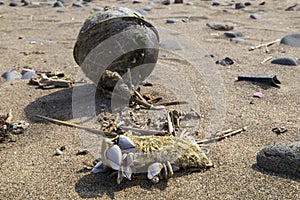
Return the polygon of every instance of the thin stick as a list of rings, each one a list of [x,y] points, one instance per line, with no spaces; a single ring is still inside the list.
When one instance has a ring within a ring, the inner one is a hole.
[[[250,47],[249,51],[250,51],[264,47],[267,47],[272,45],[278,42],[280,42],[280,39],[279,39],[266,43],[255,46]]]
[[[274,57],[271,56],[269,57],[268,57],[261,62],[261,64],[263,64],[272,59]]]
[[[116,134],[110,133],[106,133],[100,130],[93,129],[76,124],[69,122],[64,121],[55,119],[40,115],[34,115],[37,117],[48,121],[53,123],[66,126],[73,127],[88,131],[92,133],[99,134],[103,136],[106,136],[108,134],[111,136],[116,136]]]
[[[154,105],[147,102],[144,98],[139,92],[135,90],[134,93],[135,97],[134,101],[135,101],[140,104],[144,106],[149,109],[158,110],[164,109],[165,107],[161,105],[155,106]]]
[[[223,135],[212,138],[205,139],[201,140],[197,140],[197,144],[203,144],[210,143],[224,139],[224,138],[229,137],[242,132],[243,131],[245,131],[247,127],[244,127],[236,130]]]
[[[173,105],[188,104],[188,102],[186,101],[173,101],[171,102],[163,102],[156,104],[158,105],[169,106]]]
[[[168,131],[171,135],[174,131],[174,129],[170,114],[170,113],[171,112],[167,113],[167,117],[168,127]]]
[[[130,127],[123,126],[119,127],[127,131],[129,130],[133,131],[138,132],[145,135],[166,135],[166,131],[160,131],[152,130],[148,130],[136,128]]]

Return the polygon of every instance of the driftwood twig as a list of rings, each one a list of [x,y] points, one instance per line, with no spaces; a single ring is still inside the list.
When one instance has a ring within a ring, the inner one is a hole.
[[[250,51],[264,47],[267,48],[267,47],[272,45],[278,42],[280,42],[280,39],[278,39],[276,40],[262,44],[255,46],[250,47],[249,51]]]
[[[242,132],[243,131],[245,131],[247,127],[244,127],[233,131],[228,131],[232,129],[230,129],[226,131],[225,130],[225,135],[224,133],[212,138],[202,139],[204,140],[199,140],[195,141],[200,145],[201,144],[205,144],[210,143],[224,139],[227,137],[229,137]]]
[[[116,136],[116,134],[112,133],[107,133],[100,130],[98,130],[90,128],[73,123],[65,121],[55,119],[40,115],[34,115],[37,117],[48,121],[53,123],[66,126],[73,127],[88,131],[92,133],[99,134],[103,136]]]

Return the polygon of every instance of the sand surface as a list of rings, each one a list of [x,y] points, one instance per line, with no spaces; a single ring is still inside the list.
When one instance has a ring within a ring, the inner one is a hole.
[[[60,126],[35,119],[35,114],[76,122],[83,119],[73,119],[72,98],[72,89],[62,89],[40,90],[28,85],[28,80],[16,80],[10,83],[1,78],[0,94],[1,98],[0,111],[2,115],[12,108],[15,119],[28,121],[31,125],[24,134],[15,136],[17,141],[13,143],[0,144],[0,199],[114,199],[300,199],[300,180],[259,170],[255,166],[257,152],[267,145],[289,141],[299,141],[300,135],[300,67],[275,65],[268,62],[261,64],[264,59],[270,56],[274,58],[285,56],[300,58],[300,49],[277,44],[269,46],[269,53],[265,53],[265,48],[248,51],[249,47],[279,39],[288,34],[299,31],[300,25],[299,11],[285,11],[286,8],[297,3],[297,1],[266,1],[265,5],[258,5],[259,1],[251,1],[253,5],[237,11],[233,6],[211,6],[211,1],[191,1],[193,5],[180,4],[165,6],[157,4],[151,5],[153,9],[146,15],[150,22],[159,29],[169,32],[176,31],[183,50],[176,52],[160,51],[159,64],[163,67],[171,68],[170,74],[181,74],[185,80],[190,81],[192,90],[197,97],[196,104],[202,117],[199,126],[200,138],[206,137],[213,130],[237,129],[247,125],[247,131],[216,143],[212,146],[208,155],[216,167],[203,172],[177,172],[173,178],[154,185],[148,180],[125,180],[118,186],[115,178],[104,174],[92,174],[84,168],[83,161],[91,162],[95,159],[92,154],[76,156],[77,151],[83,148],[85,144],[75,128]],[[85,19],[95,12],[92,8],[96,6],[117,5],[137,9],[147,6],[147,2],[140,4],[133,4],[129,1],[92,1],[90,6],[82,8],[71,7],[69,3],[65,8],[55,8],[45,5],[37,7],[10,7],[6,5],[0,6],[0,73],[13,69],[20,70],[29,67],[42,71],[63,71],[67,76],[78,79],[79,66],[73,60],[73,49],[77,35]],[[239,74],[261,74],[276,75],[281,82],[281,88],[265,88],[246,82],[235,82]],[[236,43],[225,37],[222,31],[211,30],[206,24],[211,21],[222,21],[235,23],[235,31],[242,31],[245,43]],[[191,63],[197,63],[204,68],[202,61],[207,63],[207,55],[213,55],[204,71],[192,73]],[[214,65],[215,61],[228,57],[234,60],[234,64],[229,66]],[[272,128],[283,126],[289,131],[278,136],[272,132]],[[55,149],[64,145],[68,149],[60,156],[53,156]],[[182,19],[186,23],[166,24],[168,18]],[[259,13],[263,17],[259,20],[249,19],[251,13]],[[161,41],[173,40],[174,34],[164,34]],[[253,92],[262,92],[265,96],[260,99],[252,98]],[[153,83],[161,75],[158,69],[152,77]],[[211,70],[215,70],[216,76],[209,78],[210,74]],[[212,87],[210,80],[214,80],[217,88]],[[258,8],[267,8],[266,12],[260,12]],[[164,89],[156,91],[163,95]],[[194,44],[197,49],[187,47]],[[193,100],[191,96],[186,96],[187,100]],[[89,88],[88,84],[79,86]]]

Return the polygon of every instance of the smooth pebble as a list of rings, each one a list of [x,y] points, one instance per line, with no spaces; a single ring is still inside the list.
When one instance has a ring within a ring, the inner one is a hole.
[[[104,10],[102,7],[98,6],[97,6],[92,9],[95,11],[100,11]]]
[[[218,2],[214,2],[213,1],[212,6],[219,6],[222,5]]]
[[[224,35],[230,38],[243,37],[243,34],[241,32],[227,31],[223,33],[225,34]]]
[[[4,5],[4,1],[0,1],[0,5]]]
[[[80,3],[76,3],[76,2],[71,5],[74,7],[84,7],[84,5]]]
[[[251,14],[250,17],[252,19],[261,19],[262,16],[258,14]]]
[[[63,3],[60,1],[56,1],[53,5],[53,7],[64,7]]]
[[[173,23],[171,24],[176,23],[182,23],[182,20],[178,19],[170,18],[166,20],[166,23]]]
[[[234,24],[229,22],[209,22],[208,21],[207,26],[215,30],[226,31],[233,30],[234,26]]]
[[[245,8],[245,5],[242,3],[236,3],[235,5],[235,9],[240,9]]]
[[[290,34],[285,36],[281,39],[280,43],[283,44],[294,47],[300,47],[300,33],[292,33],[294,34]]]
[[[275,59],[274,59],[270,62],[273,64],[285,65],[292,66],[297,66],[298,64],[297,60],[293,59],[295,58],[289,57],[283,57]]]
[[[250,2],[245,2],[244,5],[247,6],[251,6],[253,4]]]
[[[163,0],[161,3],[164,5],[170,5],[170,0]]]
[[[148,12],[152,10],[152,7],[151,6],[147,6],[141,9],[143,9],[143,10]]]
[[[18,6],[18,3],[16,2],[11,2],[10,1],[9,6],[14,7]]]
[[[177,4],[182,4],[183,2],[183,0],[175,0],[174,3]]]
[[[142,3],[144,1],[138,0],[133,0],[132,3],[135,4]]]

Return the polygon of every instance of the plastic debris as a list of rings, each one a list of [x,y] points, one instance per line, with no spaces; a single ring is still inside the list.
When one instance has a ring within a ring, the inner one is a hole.
[[[277,79],[276,75],[272,76],[267,75],[263,74],[253,74],[249,75],[239,75],[238,77],[238,81],[249,81],[253,82],[262,83],[271,86],[280,88],[281,87],[277,84],[281,84],[281,82]]]

